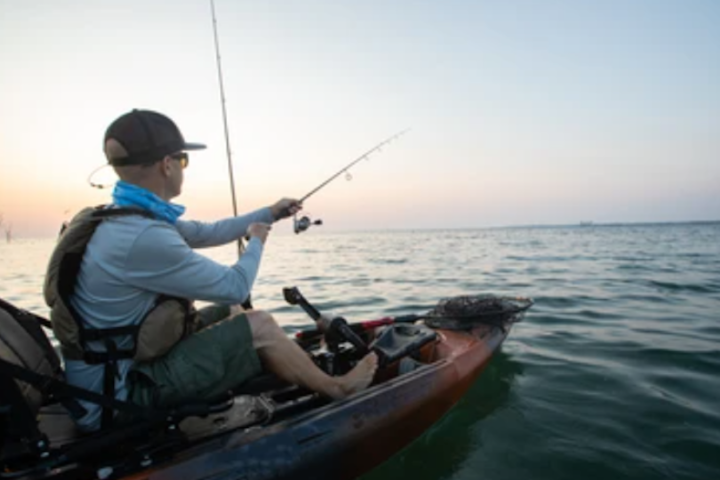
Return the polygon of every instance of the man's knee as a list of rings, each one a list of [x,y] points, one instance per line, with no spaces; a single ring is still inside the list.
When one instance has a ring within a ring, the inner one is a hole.
[[[271,341],[283,332],[272,316],[272,315],[264,311],[256,310],[245,314],[247,317],[253,337],[253,341],[256,348],[260,348],[266,346],[267,342]]]
[[[241,314],[246,313],[245,309],[242,305],[238,304],[229,305],[230,312],[229,315],[230,317],[234,317]]]

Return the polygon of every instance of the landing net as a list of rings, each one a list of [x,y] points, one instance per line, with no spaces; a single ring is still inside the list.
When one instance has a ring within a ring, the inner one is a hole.
[[[466,330],[481,324],[495,325],[504,330],[508,325],[522,320],[525,311],[533,305],[533,301],[529,298],[496,296],[492,295],[476,295],[472,296],[460,296],[442,299],[434,309],[424,316],[426,323],[429,327],[456,330]]]

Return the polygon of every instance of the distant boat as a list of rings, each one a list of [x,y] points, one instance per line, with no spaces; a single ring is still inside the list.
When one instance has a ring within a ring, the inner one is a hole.
[[[593,222],[591,221],[581,221],[580,224],[580,226],[592,226],[593,224]]]

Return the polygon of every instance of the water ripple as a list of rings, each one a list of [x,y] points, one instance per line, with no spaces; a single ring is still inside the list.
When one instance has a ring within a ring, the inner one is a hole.
[[[514,327],[502,350],[460,403],[428,433],[363,479],[378,480],[401,478],[463,480],[480,478],[495,479],[720,479],[720,265],[720,223],[691,225],[611,226],[469,230],[445,232],[378,232],[274,237],[266,252],[254,293],[255,305],[273,313],[289,334],[313,324],[301,310],[283,302],[281,287],[296,285],[321,309],[355,320],[428,311],[440,298],[459,294],[488,292],[531,297],[537,302],[524,321]],[[41,293],[44,271],[53,241],[22,241],[11,245],[0,244],[0,297],[46,315]],[[206,252],[218,261],[229,264],[236,260],[233,246]]]

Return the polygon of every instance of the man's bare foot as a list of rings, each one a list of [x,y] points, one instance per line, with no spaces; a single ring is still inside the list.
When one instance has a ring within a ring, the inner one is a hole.
[[[374,353],[370,353],[360,360],[352,370],[343,376],[336,378],[340,388],[337,395],[331,395],[336,399],[341,399],[363,390],[367,388],[372,381],[378,366],[378,356]]]

